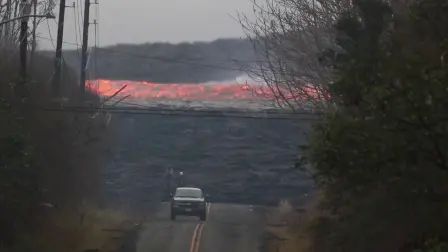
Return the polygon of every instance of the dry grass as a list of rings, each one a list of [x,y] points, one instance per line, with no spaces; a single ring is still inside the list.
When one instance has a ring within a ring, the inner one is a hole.
[[[52,216],[47,217],[38,232],[30,235],[27,237],[22,237],[23,241],[17,251],[66,252],[79,252],[98,249],[100,251],[118,251],[126,233],[133,228],[134,225],[130,217],[125,214],[116,211],[106,210],[91,209],[86,211],[84,217],[76,211],[66,211],[52,214]]]
[[[11,137],[22,139],[27,151],[29,171],[17,168],[15,173],[10,178],[1,173],[6,185],[15,179],[22,184],[27,184],[25,178],[29,180],[29,188],[16,187],[9,196],[4,189],[0,194],[2,199],[7,195],[7,202],[17,202],[17,210],[3,203],[0,208],[2,214],[1,223],[8,223],[0,228],[0,252],[3,246],[15,246],[16,250],[8,249],[7,251],[69,252],[74,251],[79,252],[89,249],[112,249],[120,240],[120,231],[108,232],[103,229],[119,229],[126,230],[130,224],[126,221],[131,218],[123,213],[92,208],[84,211],[86,213],[82,221],[78,210],[69,207],[84,204],[96,204],[98,198],[100,171],[103,166],[103,156],[98,154],[103,152],[113,139],[107,137],[104,116],[97,116],[94,120],[88,115],[46,112],[35,108],[55,105],[49,91],[53,69],[52,59],[37,55],[34,66],[30,66],[29,77],[27,84],[28,98],[23,100],[15,98],[14,87],[18,80],[17,72],[18,56],[14,50],[0,48],[0,99],[13,108],[0,112],[1,117],[6,123],[0,123],[0,138]],[[66,68],[64,72],[62,94],[69,98],[68,102],[77,103],[76,92],[69,91],[78,89],[74,71]],[[42,214],[39,202],[48,202],[58,207],[47,209]],[[7,161],[12,165],[24,160],[23,155]],[[98,102],[97,97],[89,97],[89,102],[93,103]],[[7,245],[3,244],[4,240],[8,240]],[[35,192],[32,196],[29,191]]]
[[[289,202],[284,201],[268,215],[267,233],[269,234],[269,238],[267,242],[267,252],[305,252],[312,251],[312,244],[313,240],[311,230],[314,221],[318,215],[316,204],[314,201],[305,207],[303,208],[295,208],[289,204]]]

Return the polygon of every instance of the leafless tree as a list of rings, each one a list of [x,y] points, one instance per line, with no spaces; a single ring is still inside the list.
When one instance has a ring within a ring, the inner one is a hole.
[[[9,49],[13,46],[17,44],[19,40],[20,19],[14,21],[5,23],[2,25],[0,25],[0,46]],[[25,8],[22,4],[22,0],[0,0],[0,22],[4,22],[12,19],[20,17],[22,14],[22,8]],[[36,11],[32,14],[37,15],[45,15],[52,12],[56,5],[55,0],[28,0],[28,4],[32,4]],[[37,19],[32,21],[33,25],[31,31],[35,31],[38,25],[42,22],[44,18],[35,18]],[[30,37],[31,35],[33,40],[35,38],[30,31]],[[30,44],[34,44],[34,42]]]
[[[267,84],[278,106],[296,111],[306,108],[323,109],[330,104],[331,98],[328,94],[328,86],[331,81],[331,70],[321,60],[324,52],[329,49],[333,49],[335,37],[334,26],[337,19],[351,4],[351,0],[253,0],[253,14],[240,14],[239,19],[259,58],[256,63],[249,66],[245,69],[252,77]]]

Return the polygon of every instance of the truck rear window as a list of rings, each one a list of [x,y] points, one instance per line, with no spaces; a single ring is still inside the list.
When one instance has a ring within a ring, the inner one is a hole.
[[[175,197],[185,197],[198,198],[202,198],[202,194],[201,190],[195,189],[180,189],[182,190],[177,190],[175,194]]]

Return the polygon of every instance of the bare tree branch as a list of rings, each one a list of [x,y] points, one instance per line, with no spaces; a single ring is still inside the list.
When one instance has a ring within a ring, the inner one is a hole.
[[[324,109],[331,104],[331,98],[328,93],[328,86],[332,78],[331,69],[320,62],[320,56],[327,50],[332,49],[336,51],[334,40],[335,36],[333,27],[337,19],[350,5],[350,0],[252,0],[253,6],[253,15],[255,20],[244,13],[238,16],[239,21],[257,53],[259,58],[255,65],[245,65],[245,70],[251,77],[263,80],[273,93],[278,105],[284,108],[292,109],[293,111],[311,107],[319,110]]]

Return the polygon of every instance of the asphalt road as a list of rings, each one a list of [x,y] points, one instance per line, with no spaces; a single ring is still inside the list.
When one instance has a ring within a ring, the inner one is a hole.
[[[255,252],[260,251],[261,240],[263,232],[264,212],[264,208],[260,207],[244,205],[218,204],[210,204],[207,221],[203,222],[199,221],[197,217],[188,217],[178,216],[174,222],[169,219],[169,204],[163,204],[147,220],[139,236],[137,247],[137,252],[226,252],[230,251],[235,252]]]

